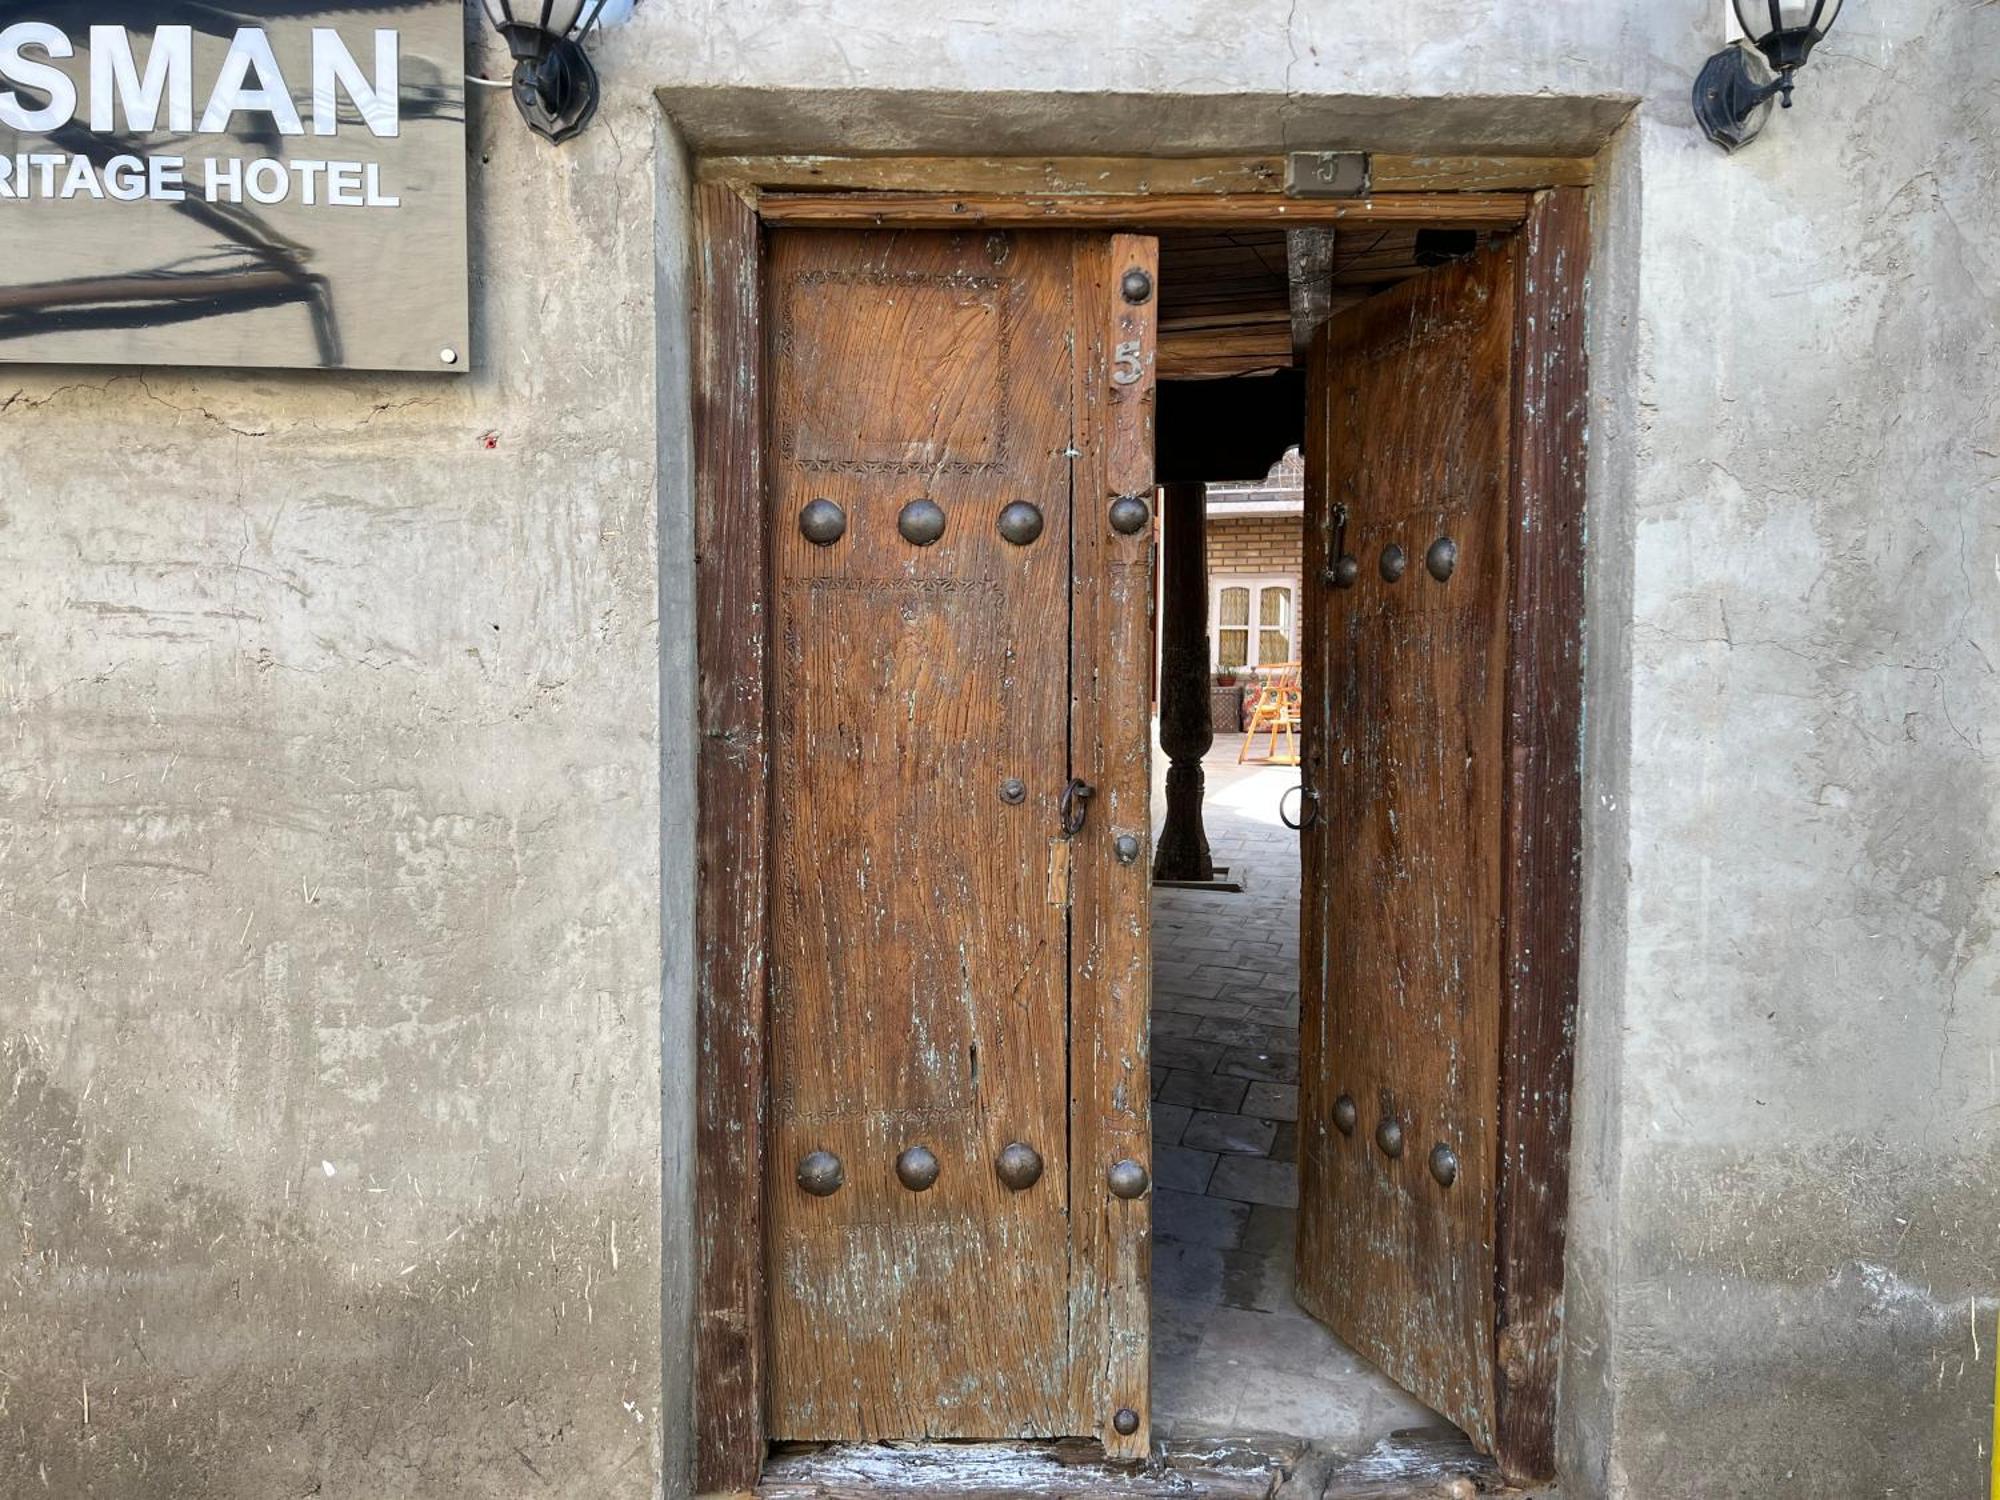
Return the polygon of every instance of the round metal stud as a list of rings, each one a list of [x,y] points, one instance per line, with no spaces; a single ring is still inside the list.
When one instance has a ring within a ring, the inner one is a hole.
[[[1459,1164],[1455,1152],[1447,1145],[1440,1143],[1434,1147],[1429,1157],[1429,1167],[1431,1174],[1440,1185],[1447,1188],[1452,1186],[1458,1174]]]
[[[905,1149],[897,1158],[895,1168],[898,1179],[904,1187],[914,1192],[923,1192],[935,1184],[940,1172],[940,1165],[936,1156],[928,1147],[917,1145]]]
[[[1142,497],[1135,495],[1121,495],[1113,501],[1109,510],[1109,521],[1113,530],[1124,535],[1136,534],[1146,526],[1150,518],[1150,507]]]
[[[1333,1118],[1336,1125],[1344,1135],[1352,1136],[1358,1120],[1358,1112],[1356,1104],[1352,1097],[1344,1093],[1336,1099],[1333,1108]]]
[[[1145,1193],[1150,1184],[1150,1178],[1146,1168],[1139,1162],[1130,1158],[1117,1161],[1108,1171],[1108,1185],[1113,1195],[1122,1199],[1136,1199]]]
[[[946,514],[936,502],[928,498],[920,498],[905,505],[898,514],[898,531],[904,539],[916,545],[927,546],[938,540],[945,532],[947,521]]]
[[[1458,547],[1455,541],[1448,537],[1438,537],[1427,550],[1425,562],[1427,570],[1436,581],[1443,582],[1449,579],[1455,568],[1458,557]]]
[[[846,519],[843,509],[833,501],[823,498],[815,498],[807,503],[800,511],[798,527],[807,540],[818,546],[830,545],[845,533]]]
[[[1324,570],[1323,580],[1328,586],[1344,589],[1353,587],[1359,579],[1360,567],[1358,559],[1351,554],[1343,554],[1330,566]]]
[[[1015,1191],[1023,1191],[1033,1186],[1042,1176],[1044,1165],[1039,1153],[1025,1143],[1013,1142],[1003,1149],[996,1160],[996,1174],[1004,1185]]]
[[[1143,304],[1152,296],[1153,282],[1149,273],[1142,268],[1134,267],[1125,272],[1120,285],[1121,295],[1128,304]]]
[[[1115,856],[1121,865],[1132,865],[1141,851],[1141,842],[1135,834],[1125,833],[1116,835],[1114,839],[1114,850]]]
[[[1113,1426],[1118,1435],[1131,1436],[1138,1430],[1140,1418],[1137,1412],[1130,1408],[1120,1408],[1113,1416]]]
[[[1000,800],[1009,805],[1019,805],[1025,800],[1026,790],[1024,783],[1017,778],[1007,778],[1000,783],[999,792]]]
[[[1398,581],[1404,574],[1407,564],[1407,556],[1399,544],[1391,543],[1384,547],[1380,557],[1379,565],[1381,576],[1391,583]]]
[[[1002,508],[997,521],[997,529],[1003,539],[1017,546],[1026,546],[1039,538],[1044,528],[1044,519],[1040,508],[1028,502],[1015,501]]]
[[[797,1170],[797,1182],[803,1190],[815,1196],[826,1197],[838,1191],[844,1182],[844,1171],[840,1159],[832,1153],[824,1150],[815,1150],[802,1159]]]
[[[1401,1124],[1394,1119],[1385,1117],[1378,1125],[1375,1134],[1376,1143],[1383,1153],[1392,1158],[1400,1157],[1404,1147],[1404,1133]]]

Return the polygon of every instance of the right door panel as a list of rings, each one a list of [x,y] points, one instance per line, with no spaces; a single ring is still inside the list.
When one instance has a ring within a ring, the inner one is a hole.
[[[1308,407],[1305,625],[1306,781],[1319,803],[1303,844],[1301,1191],[1297,1270],[1300,1301],[1400,1384],[1492,1451],[1495,1431],[1496,1213],[1502,1003],[1501,928],[1514,264],[1511,243],[1427,272],[1329,322],[1314,343]]]

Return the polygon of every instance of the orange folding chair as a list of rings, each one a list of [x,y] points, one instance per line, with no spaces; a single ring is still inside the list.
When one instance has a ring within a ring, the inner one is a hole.
[[[1239,764],[1249,758],[1250,750],[1261,732],[1269,735],[1268,751],[1256,759],[1270,764],[1299,765],[1298,738],[1302,717],[1301,663],[1285,663],[1259,670],[1260,682],[1244,741],[1239,751]],[[1280,734],[1285,738],[1286,753],[1280,755],[1278,747]]]

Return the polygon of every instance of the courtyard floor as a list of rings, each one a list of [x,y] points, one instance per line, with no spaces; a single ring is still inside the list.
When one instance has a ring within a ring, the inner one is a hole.
[[[1352,1454],[1401,1429],[1441,1427],[1444,1420],[1410,1397],[1299,1308],[1293,1297],[1293,1239],[1297,1199],[1299,853],[1296,835],[1279,819],[1279,797],[1298,781],[1298,768],[1236,764],[1241,735],[1219,735],[1206,761],[1205,825],[1215,859],[1244,880],[1241,894],[1156,888],[1153,897],[1153,1014],[1155,1189],[1153,1416],[1158,1438],[1277,1433]]]

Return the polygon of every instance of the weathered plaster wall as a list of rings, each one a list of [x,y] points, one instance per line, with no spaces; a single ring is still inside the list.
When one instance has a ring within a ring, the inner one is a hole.
[[[1594,272],[1589,887],[1566,1428],[1575,1495],[1973,1495],[1990,1411],[1996,1283],[1995,678],[1997,7],[1956,0],[1853,9],[1765,141],[1726,160],[1693,135],[1685,89],[1720,25],[1708,0],[1637,6],[1478,1],[1025,4],[970,14],[904,0],[643,4],[598,46],[611,91],[598,126],[559,153],[528,138],[501,98],[474,99],[477,372],[461,382],[54,370],[0,373],[0,1197],[21,1245],[0,1285],[0,1475],[50,1494],[631,1495],[684,1489],[688,849],[684,175],[646,96],[657,88],[696,145],[1054,151],[1310,147],[1596,149],[1639,104],[1608,156]]]
[[[1612,1494],[1975,1495],[1986,1492],[2000,1288],[2000,676],[2000,146],[2000,9],[1946,4],[1856,9],[1801,87],[1799,106],[1737,159],[1718,161],[1667,107],[1641,121],[1634,385],[1613,426],[1631,436],[1629,778],[1608,830],[1630,819],[1621,854],[1629,863],[1622,1008],[1591,1017],[1588,1062],[1620,1073],[1611,1327]]]
[[[659,115],[644,95],[612,101],[590,138],[558,155],[523,132],[504,94],[473,97],[476,372],[466,378],[392,379],[0,367],[0,1416],[0,1495],[143,1497],[646,1495],[685,1422],[661,1411],[661,1152],[662,922],[653,154]]]

